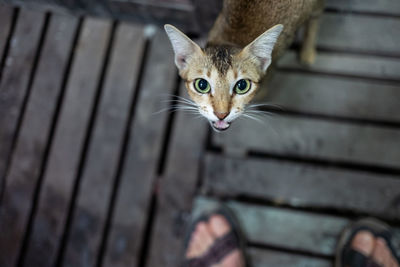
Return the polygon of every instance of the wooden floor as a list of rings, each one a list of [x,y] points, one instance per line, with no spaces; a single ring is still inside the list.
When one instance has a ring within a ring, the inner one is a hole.
[[[279,68],[270,85],[269,102],[283,106],[274,116],[263,118],[261,123],[247,119],[237,120],[227,132],[218,134],[211,131],[205,121],[180,112],[158,112],[172,106],[173,94],[186,95],[174,67],[172,50],[162,29],[95,18],[82,18],[0,5],[0,231],[0,267],[27,266],[100,266],[177,267],[180,259],[185,225],[194,213],[223,201],[235,211],[247,237],[253,266],[332,266],[336,240],[342,228],[354,219],[365,216],[379,217],[395,227],[396,241],[400,248],[400,5],[398,0],[372,1],[332,1],[328,2],[322,21],[318,44],[319,55],[314,66],[307,68],[298,65],[294,50],[289,51],[279,63]]]

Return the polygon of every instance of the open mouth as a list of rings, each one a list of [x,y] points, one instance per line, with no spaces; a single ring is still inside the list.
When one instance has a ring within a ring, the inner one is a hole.
[[[214,129],[218,131],[222,131],[226,130],[230,127],[230,123],[222,120],[218,120],[220,121],[215,121],[211,123]]]

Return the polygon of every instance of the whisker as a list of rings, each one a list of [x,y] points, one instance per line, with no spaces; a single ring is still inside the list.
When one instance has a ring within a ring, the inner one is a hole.
[[[261,120],[260,119],[255,117],[248,114],[242,114],[242,116],[243,116],[258,122],[262,124],[265,124],[265,122]]]
[[[255,108],[260,107],[275,108],[275,109],[284,110],[284,107],[282,105],[269,103],[260,103],[258,104],[250,104],[249,107]]]

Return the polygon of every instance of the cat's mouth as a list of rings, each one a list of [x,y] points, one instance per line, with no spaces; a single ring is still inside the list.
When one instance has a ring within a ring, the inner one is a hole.
[[[217,120],[219,121],[215,121],[211,123],[211,124],[215,130],[219,131],[223,131],[228,129],[230,126],[230,122],[227,122],[223,120]]]

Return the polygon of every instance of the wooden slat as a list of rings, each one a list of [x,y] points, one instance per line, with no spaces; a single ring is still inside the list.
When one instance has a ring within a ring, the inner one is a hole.
[[[318,51],[315,63],[313,65],[305,67],[306,66],[300,64],[297,53],[291,50],[286,52],[282,58],[278,62],[278,66],[283,69],[289,69],[298,70],[321,73],[336,74],[350,76],[362,77],[396,81],[400,81],[400,62],[397,58],[392,58],[364,55],[348,54]]]
[[[103,60],[110,34],[111,23],[94,19],[86,19],[83,24],[83,28],[79,40],[72,68],[54,136],[43,180],[30,240],[27,247],[26,262],[30,265],[45,267],[54,265],[60,241],[62,235],[70,201],[72,191],[78,169],[80,158],[93,104]]]
[[[381,1],[371,0],[326,0],[326,7],[329,8],[341,11],[368,12],[383,14],[400,16],[400,2],[396,0],[379,0]]]
[[[5,5],[0,3],[0,62],[5,52],[4,50],[9,36],[12,24],[13,13],[14,13],[13,9],[11,6]],[[2,70],[0,68],[0,76]]]
[[[99,106],[93,133],[90,143],[88,154],[81,179],[76,203],[65,253],[63,266],[95,266],[103,234],[112,187],[119,163],[119,156],[121,152],[124,133],[137,78],[143,52],[145,40],[142,28],[132,26],[128,24],[120,24],[117,29],[108,72]]]
[[[395,18],[379,17],[359,16],[343,14],[326,13],[322,16],[318,39],[318,46],[327,49],[345,51],[354,51],[368,53],[400,56],[400,48],[398,44],[400,41],[400,35],[397,33],[400,32],[400,19]]]
[[[277,248],[288,249],[308,253],[313,253],[317,255],[330,256],[334,256],[335,251],[338,238],[345,227],[350,223],[349,219],[342,217],[280,208],[265,206],[246,204],[235,201],[228,201],[224,203],[235,215],[238,220],[244,234],[250,244],[267,245]],[[192,219],[198,218],[199,215],[205,212],[215,210],[221,203],[212,198],[198,197],[197,196],[192,214]],[[400,228],[393,228],[393,233],[394,245],[397,247],[399,243],[400,232]]]
[[[64,74],[77,25],[77,19],[66,16],[53,16],[50,22],[48,32],[43,47],[43,51],[33,83],[31,94],[22,123],[19,136],[6,179],[6,186],[3,198],[0,220],[0,229],[9,229],[0,235],[0,266],[14,266],[23,239],[29,216],[34,192],[40,173],[44,154],[47,147],[53,117],[60,92]]]
[[[150,245],[150,250],[147,261],[147,266],[158,267],[179,266],[181,253],[184,227],[181,223],[184,216],[191,208],[199,173],[201,168],[201,160],[205,146],[205,142],[208,125],[204,120],[199,121],[191,115],[178,112],[173,128],[172,136],[169,153],[167,157],[167,167],[165,175],[161,180],[159,187],[159,195],[157,201],[157,211],[155,218]],[[186,89],[182,88],[181,92]]]
[[[245,204],[232,201],[224,203],[232,210],[238,220],[244,234],[248,242],[295,250],[329,256],[333,256],[335,248],[336,241],[344,227],[349,223],[349,220],[343,218],[291,210]],[[197,197],[195,203],[194,209],[191,217],[196,218],[205,211],[212,210],[219,205],[219,202],[211,198]]]
[[[169,98],[166,94],[173,93],[176,79],[176,69],[173,62],[172,50],[166,45],[168,41],[164,32],[157,30],[156,34],[149,47],[149,53],[137,102],[133,122],[130,128],[129,142],[125,158],[111,226],[107,247],[104,257],[103,266],[111,267],[126,266],[139,266],[140,251],[143,240],[150,204],[152,189],[157,173],[157,165],[161,154],[163,139],[167,122],[167,112],[155,114],[159,110],[166,108],[168,104],[162,101]]]
[[[339,116],[348,118],[378,120],[400,122],[400,116],[400,85],[390,84],[384,82],[342,77],[326,76],[315,74],[308,74],[292,72],[276,72],[272,79],[267,85],[268,94],[265,100],[268,103],[272,103],[281,106],[283,110],[288,109],[292,111],[320,114],[331,116]]]
[[[378,165],[388,167],[393,167],[398,168],[400,165],[400,150],[398,149],[398,142],[400,139],[400,130],[368,125],[360,125],[328,121],[281,116],[272,118],[265,118],[265,123],[260,123],[246,118],[241,120],[235,121],[231,127],[227,132],[220,134],[214,134],[213,138],[215,144],[222,146],[227,150],[232,150],[232,153],[242,153],[248,150],[257,151],[262,151],[284,155],[305,157],[312,158],[320,158],[324,160]]]
[[[0,144],[0,180],[4,177],[6,167],[17,130],[18,120],[20,117],[24,100],[27,94],[29,80],[33,65],[34,58],[37,50],[44,19],[44,14],[42,13],[22,10],[19,15],[19,19],[14,32],[4,67],[2,71],[2,78],[0,82]]]
[[[269,250],[254,248],[250,247],[247,251],[249,257],[251,261],[251,266],[256,267],[276,266],[295,267],[305,266],[310,267],[332,267],[332,263],[330,260],[319,258],[307,256],[299,255],[291,253]]]
[[[243,159],[227,157],[213,154],[208,154],[204,170],[205,176],[203,187],[203,191],[220,196],[233,197],[246,196],[290,205],[294,207],[302,207],[323,208],[356,212],[377,216],[387,219],[400,220],[400,215],[398,211],[397,200],[400,193],[400,175],[381,175],[363,172],[315,166],[278,160],[249,158]]]

